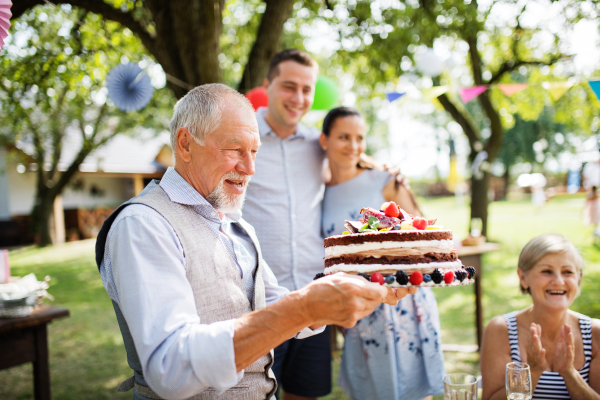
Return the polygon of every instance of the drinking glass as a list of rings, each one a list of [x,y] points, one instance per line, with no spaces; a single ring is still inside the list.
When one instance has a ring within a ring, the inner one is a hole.
[[[445,400],[477,400],[477,391],[479,378],[472,375],[461,373],[457,373],[455,374],[450,374],[443,377]]]
[[[532,396],[530,368],[528,364],[519,362],[512,362],[507,364],[506,369],[506,388],[507,398],[510,400],[530,400]]]
[[[480,218],[472,218],[471,221],[470,230],[471,236],[475,237],[479,237],[481,235],[482,229],[482,219]]]

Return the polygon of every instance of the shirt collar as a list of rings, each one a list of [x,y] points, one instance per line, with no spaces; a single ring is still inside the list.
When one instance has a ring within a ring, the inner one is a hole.
[[[256,117],[259,129],[260,136],[271,135],[277,136],[265,119],[266,114],[268,109],[267,107],[260,107],[256,112]],[[308,128],[303,125],[299,123],[296,128],[296,132],[287,138],[285,139],[304,138]]]
[[[173,168],[169,167],[163,176],[159,184],[163,189],[171,201],[177,203],[194,207],[199,213],[205,217],[212,219],[220,220],[218,213],[210,203],[195,189]],[[225,214],[225,218],[221,222],[238,222],[241,218],[241,209],[240,211]]]

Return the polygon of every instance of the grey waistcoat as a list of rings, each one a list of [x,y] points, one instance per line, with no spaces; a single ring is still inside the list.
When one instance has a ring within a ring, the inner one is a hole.
[[[264,267],[259,243],[252,227],[243,220],[239,221],[250,237],[257,251],[258,264],[254,277],[254,294],[253,305],[249,302],[239,270],[227,250],[201,217],[191,207],[172,202],[160,186],[155,187],[119,207],[106,221],[101,230],[96,248],[96,258],[99,266],[103,256],[107,233],[119,212],[125,207],[131,204],[143,204],[152,208],[164,217],[173,228],[182,245],[186,262],[186,276],[192,288],[197,312],[202,324],[206,324],[236,318],[265,307],[265,292],[262,271]],[[257,360],[245,369],[244,377],[236,386],[217,396],[215,388],[208,388],[188,400],[237,399],[242,400],[271,399],[277,387],[275,378],[270,368],[273,362],[273,351]],[[124,341],[129,365],[134,371],[135,384],[142,387],[145,396],[161,399],[148,386],[144,379],[140,362],[128,326],[118,305],[113,302],[119,325]],[[132,388],[134,379],[130,379],[123,384],[120,390]]]

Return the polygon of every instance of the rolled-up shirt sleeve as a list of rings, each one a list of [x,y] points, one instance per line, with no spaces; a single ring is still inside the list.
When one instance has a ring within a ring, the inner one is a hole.
[[[290,293],[290,291],[286,288],[278,285],[277,279],[276,277],[264,259],[263,262],[264,267],[263,272],[263,279],[265,287],[265,292],[266,306],[277,302]],[[313,330],[307,327],[303,329],[293,337],[297,339],[302,339],[322,332],[325,330],[325,326]]]
[[[208,387],[213,387],[219,391],[225,390],[237,384],[244,374],[236,371],[233,340],[234,332],[234,319],[203,325],[197,313],[192,289],[186,277],[185,260],[182,247],[173,229],[165,219],[155,211],[143,205],[133,205],[124,209],[110,229],[105,250],[103,281],[112,299],[117,302],[128,324],[142,367],[145,380],[158,395],[167,398],[186,398],[196,394]]]

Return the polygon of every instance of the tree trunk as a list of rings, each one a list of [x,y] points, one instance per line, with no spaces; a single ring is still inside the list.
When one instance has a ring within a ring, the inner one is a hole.
[[[39,246],[44,247],[53,244],[54,235],[52,233],[52,225],[51,220],[53,216],[54,201],[57,196],[50,190],[44,190],[44,191],[36,193],[35,204],[32,212],[32,216],[34,231],[39,237]]]
[[[286,20],[290,17],[294,1],[292,0],[265,0],[267,5],[261,21],[260,26],[240,83],[238,89],[242,94],[254,88],[262,85],[263,80],[267,75],[269,63],[271,59],[279,49],[283,32],[283,26]]]
[[[480,180],[473,176],[471,180],[471,220],[474,218],[480,218],[482,222],[481,234],[487,237],[488,209],[489,202],[488,193],[489,183],[490,177],[490,173],[486,171]]]
[[[508,191],[510,183],[510,165],[505,165],[505,171],[503,175],[503,185],[504,183],[502,194],[502,200],[506,200],[507,199]]]

